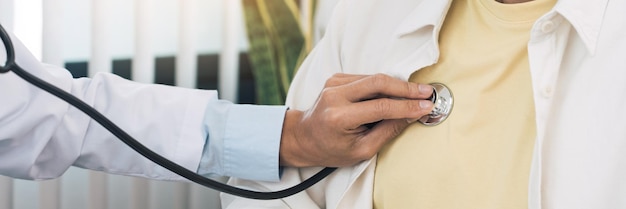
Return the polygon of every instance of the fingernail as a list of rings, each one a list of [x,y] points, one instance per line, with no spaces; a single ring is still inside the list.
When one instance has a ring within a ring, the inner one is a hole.
[[[420,108],[425,109],[430,109],[433,105],[433,103],[429,101],[425,100],[420,100],[419,103]]]
[[[433,90],[432,91],[432,86],[424,84],[419,84],[418,88],[421,94],[431,94]]]
[[[406,119],[407,123],[408,123],[410,124],[415,122],[420,119],[418,118],[412,118],[414,119],[408,118],[410,119]]]

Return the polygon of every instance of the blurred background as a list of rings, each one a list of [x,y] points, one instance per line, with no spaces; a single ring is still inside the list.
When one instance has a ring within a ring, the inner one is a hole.
[[[237,103],[282,104],[292,78],[299,64],[323,34],[336,0],[100,0],[0,0],[0,24],[19,38],[37,58],[43,62],[65,67],[76,77],[90,76],[98,72],[107,72],[140,82],[173,85],[190,88],[217,89],[221,98]],[[141,209],[145,208],[164,209],[176,208],[187,209],[221,209],[217,192],[189,183],[161,182],[122,176],[114,176],[71,167],[60,179],[38,182],[13,179],[0,176],[0,209]]]

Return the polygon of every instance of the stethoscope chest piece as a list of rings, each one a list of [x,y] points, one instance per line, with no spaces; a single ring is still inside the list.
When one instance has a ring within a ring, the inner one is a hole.
[[[443,84],[439,83],[433,83],[429,84],[433,87],[433,94],[430,99],[433,103],[434,107],[430,114],[424,116],[417,121],[427,126],[433,126],[437,125],[441,123],[446,119],[447,119],[453,107],[453,97],[452,93],[448,87]]]

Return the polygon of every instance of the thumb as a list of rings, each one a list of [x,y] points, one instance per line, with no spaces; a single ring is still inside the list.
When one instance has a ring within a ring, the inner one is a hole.
[[[390,120],[385,120],[381,121],[372,128],[362,139],[362,145],[366,147],[367,153],[362,153],[371,157],[375,155],[385,144],[394,139],[401,134],[403,130],[407,128],[411,124],[405,119],[394,119]]]

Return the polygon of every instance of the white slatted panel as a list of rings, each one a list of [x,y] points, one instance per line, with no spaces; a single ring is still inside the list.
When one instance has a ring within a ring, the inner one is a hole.
[[[103,200],[106,202],[106,208],[111,209],[131,209],[132,199],[134,194],[132,193],[133,189],[133,179],[129,177],[125,176],[115,175],[106,175],[107,179],[106,184],[102,189],[106,194],[107,199]]]
[[[131,203],[130,208],[133,209],[146,209],[150,208],[149,193],[150,189],[151,189],[149,180],[140,178],[137,178],[133,180],[132,191]]]
[[[197,50],[196,48],[197,36],[195,28],[196,11],[198,3],[197,0],[185,0],[183,1],[179,1],[179,18],[178,53],[176,57],[176,85],[191,88],[196,88],[197,66]]]
[[[135,9],[134,7],[135,15],[135,36],[134,40],[135,44],[135,48],[132,65],[132,79],[139,82],[148,83],[154,82],[155,75],[154,52],[152,45],[154,44],[153,40],[155,30],[154,29],[154,0],[135,0]]]
[[[58,15],[63,12],[63,0],[42,0],[43,12],[42,34],[47,34],[42,37],[42,62],[59,66],[63,66],[64,62],[63,55],[63,31],[58,29],[63,27],[63,21],[62,16]],[[61,201],[61,179],[59,179],[44,181],[39,184],[39,204],[41,209],[59,209]]]
[[[14,13],[15,23],[21,23],[19,24],[14,24],[14,34],[19,37],[37,59],[41,60],[42,52],[42,4],[41,0],[22,0],[18,1],[15,1]],[[31,181],[19,180],[14,180],[13,197],[13,209],[23,209],[38,208],[39,206],[39,194],[39,183]],[[28,14],[23,11],[32,11],[34,14]],[[23,196],[27,196],[30,198],[18,198]]]
[[[12,209],[13,203],[13,180],[7,177],[0,176],[0,209]],[[14,9],[14,0],[0,0],[0,23],[6,30],[13,31],[13,25],[14,17],[13,13]]]
[[[0,209],[12,209],[13,205],[13,180],[9,178],[1,176],[0,177]]]
[[[195,11],[197,8],[197,0],[185,0],[177,2],[178,10],[178,47],[176,55],[175,74],[175,85],[188,88],[195,88],[197,83],[196,80],[197,58],[195,24]],[[163,182],[154,181],[150,183],[150,206],[154,209],[180,208],[184,209],[188,208],[189,183]]]
[[[111,40],[110,40],[112,29],[109,16],[114,14],[109,1],[103,0],[91,0],[91,10],[92,14],[91,19],[91,54],[88,66],[88,75],[92,77],[99,72],[112,72],[111,45]],[[89,172],[89,188],[88,209],[108,209],[108,176],[105,174],[97,172]]]
[[[5,29],[8,30],[13,30],[14,20],[14,1],[16,0],[0,0],[0,22]]]
[[[44,181],[39,183],[40,187],[39,188],[39,209],[60,209],[61,195],[60,189],[61,183],[61,178],[57,179]]]
[[[241,1],[225,0],[223,2],[224,10],[223,17],[224,19],[222,29],[222,40],[223,46],[220,55],[219,66],[219,90],[221,98],[227,100],[234,102],[237,102],[238,80],[239,72],[238,68],[239,58],[239,41],[242,33],[241,26],[242,21],[243,18],[240,12],[242,10]]]
[[[190,201],[190,205],[189,209],[221,209],[220,205],[219,192],[205,187],[200,185],[191,185]],[[225,177],[214,179],[221,182],[225,182],[229,179]]]
[[[38,183],[33,181],[21,180],[14,180],[14,184],[13,193],[14,191],[13,200],[13,209],[24,209],[39,208],[39,204],[37,200],[39,199],[38,188]],[[29,198],[23,198],[27,196]]]
[[[71,168],[63,174],[63,179],[61,182],[61,209],[87,209],[90,201],[89,183],[90,179],[88,171],[78,168]]]
[[[59,30],[63,28],[63,18],[60,14],[64,12],[63,8],[64,4],[64,0],[46,0],[42,1],[43,11],[42,35],[43,33],[46,36],[42,36],[42,62],[47,63],[58,66],[63,66],[64,64],[63,50],[64,46],[63,35],[63,30]]]
[[[88,209],[107,209],[108,205],[107,184],[108,178],[107,174],[102,173],[98,172],[89,172],[89,192],[88,205]]]
[[[112,28],[109,16],[115,14],[111,5],[110,1],[104,0],[92,0],[91,11],[92,11],[91,38],[91,56],[89,61],[88,74],[91,78],[98,72],[112,72],[111,51],[111,42],[110,38],[112,33]]]
[[[132,64],[132,79],[139,82],[148,83],[154,82],[155,78],[155,70],[153,45],[154,29],[154,1],[150,0],[134,0],[135,34],[134,38],[135,48]],[[132,196],[130,200],[130,208],[135,209],[146,209],[150,208],[150,181],[145,179],[137,178],[132,179]]]

